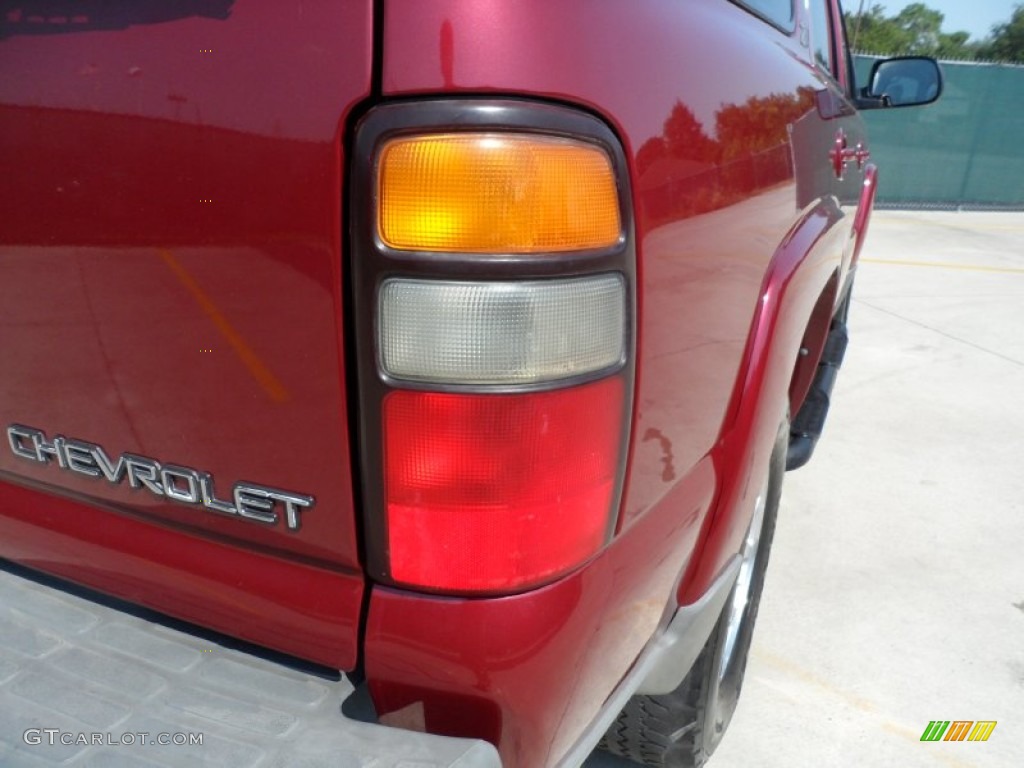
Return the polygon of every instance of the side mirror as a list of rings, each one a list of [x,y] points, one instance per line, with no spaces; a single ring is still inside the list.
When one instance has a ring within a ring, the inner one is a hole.
[[[918,106],[933,103],[941,95],[943,83],[941,71],[936,61],[928,57],[905,56],[876,61],[872,69],[869,86],[862,89],[858,105],[862,109]]]

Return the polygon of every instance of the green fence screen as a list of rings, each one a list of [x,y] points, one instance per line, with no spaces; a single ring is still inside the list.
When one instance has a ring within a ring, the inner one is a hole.
[[[864,111],[869,128],[872,157],[880,169],[878,205],[888,207],[1005,210],[1024,210],[1024,67],[1018,66],[943,61],[944,91],[940,101],[927,107]],[[854,56],[858,83],[866,83],[875,57]]]

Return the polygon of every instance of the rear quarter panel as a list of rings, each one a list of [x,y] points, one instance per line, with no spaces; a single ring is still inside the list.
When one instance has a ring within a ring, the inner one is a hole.
[[[538,592],[498,600],[423,600],[399,591],[378,589],[371,600],[367,640],[367,668],[379,710],[422,728],[482,736],[498,742],[507,766],[552,765],[574,742],[676,602],[697,599],[738,544],[749,519],[748,479],[766,463],[787,406],[786,393],[801,339],[814,303],[843,263],[852,221],[827,158],[836,123],[818,113],[816,94],[834,86],[812,66],[797,24],[783,31],[726,0],[678,2],[479,2],[391,0],[385,4],[383,86],[385,98],[439,94],[529,96],[575,105],[605,119],[620,136],[630,160],[635,209],[639,285],[638,374],[630,463],[618,538],[580,573]]]

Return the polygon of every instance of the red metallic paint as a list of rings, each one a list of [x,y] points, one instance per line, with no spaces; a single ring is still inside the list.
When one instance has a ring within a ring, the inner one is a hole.
[[[4,364],[0,430],[15,422],[101,445],[111,457],[130,452],[211,472],[222,498],[241,480],[315,495],[298,533],[215,514],[15,457],[0,449],[0,554],[266,645],[350,669],[355,662],[362,582],[351,484],[342,342],[341,137],[347,116],[371,91],[372,2],[317,2],[303,6],[266,0],[237,0],[222,19],[188,16],[150,24],[135,16],[134,4],[91,4],[87,21],[38,34],[38,26],[7,24],[0,45],[0,152],[6,160],[0,241],[0,356]],[[37,498],[4,482],[21,478],[42,491]],[[66,537],[72,531],[93,543],[72,547]]]
[[[170,529],[95,504],[93,499],[60,498],[32,485],[25,487],[3,484],[3,515],[0,519],[4,557],[224,633],[339,669],[350,669],[356,662],[355,634],[362,591],[361,581],[327,567],[297,562],[251,548],[240,549],[225,542]]]
[[[717,0],[680,3],[419,2],[389,0],[385,4],[383,83],[385,97],[451,93],[535,96],[578,105],[602,116],[619,134],[631,160],[638,250],[639,349],[633,438],[618,539],[580,572],[544,590],[501,600],[435,601],[381,588],[372,592],[366,649],[367,672],[379,711],[438,732],[496,738],[507,766],[551,765],[567,750],[632,663],[636,652],[655,629],[668,585],[682,605],[698,600],[739,545],[753,510],[754,478],[765,470],[780,424],[785,418],[797,351],[820,295],[848,275],[853,208],[859,200],[860,175],[853,166],[841,180],[833,174],[828,155],[835,132],[842,128],[856,144],[864,129],[836,83],[815,68],[799,36],[776,31],[735,5]],[[594,641],[614,636],[609,627],[642,604],[652,610],[624,646]],[[652,561],[658,562],[659,578],[646,575]]]
[[[362,583],[352,497],[342,341],[342,136],[352,110],[371,93],[372,3],[237,0],[225,21],[195,18],[55,35],[10,34],[0,42],[0,150],[12,158],[0,231],[0,301],[5,375],[0,417],[56,433],[209,471],[226,484],[246,480],[314,494],[318,503],[296,535],[163,502],[155,497],[0,455],[0,555],[206,625],[343,669],[355,664]],[[830,79],[815,69],[798,33],[786,35],[726,0],[675,2],[600,0],[383,0],[381,97],[485,95],[546,99],[592,111],[618,132],[632,165],[639,281],[637,382],[626,490],[616,539],[581,569],[542,589],[510,597],[467,600],[372,589],[363,658],[375,702],[386,720],[495,741],[508,768],[550,765],[573,744],[676,604],[697,600],[739,545],[753,504],[751,480],[764,469],[785,410],[797,353],[814,306],[831,281],[846,282],[867,222],[852,223],[864,180],[855,164],[836,179],[827,153],[839,128],[857,145],[864,129]]]
[[[552,585],[520,595],[491,599],[465,599],[430,597],[377,586],[373,591],[366,635],[366,672],[378,710],[393,714],[389,721],[447,734],[474,734],[499,744],[504,766],[549,766],[572,745],[656,629],[667,619],[665,611],[679,578],[679,555],[692,549],[701,523],[712,502],[716,479],[712,463],[704,459],[665,497],[674,514],[643,516],[588,565]]]
[[[852,259],[852,266],[855,267],[866,238],[870,222],[870,218],[876,196],[878,183],[878,168],[873,164],[868,164],[865,168],[862,195],[857,211],[853,230],[856,237],[856,241]]]
[[[703,538],[704,548],[699,558],[691,562],[679,592],[679,603],[685,605],[698,600],[732,554],[737,551],[744,536],[759,488],[754,478],[762,476],[768,464],[777,431],[788,411],[788,393],[800,340],[804,335],[815,304],[831,276],[838,272],[838,262],[825,254],[841,252],[842,239],[837,223],[841,214],[836,206],[822,205],[790,233],[766,278],[766,285],[751,338],[742,375],[734,393],[736,404],[735,419],[723,432],[720,442],[713,453],[721,476],[730,480],[723,484],[714,515]]]

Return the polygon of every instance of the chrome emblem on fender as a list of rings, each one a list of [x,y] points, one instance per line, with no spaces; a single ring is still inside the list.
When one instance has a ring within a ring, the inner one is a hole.
[[[215,495],[213,478],[210,473],[179,465],[163,463],[151,458],[124,452],[113,462],[100,445],[56,434],[50,442],[43,431],[14,423],[7,430],[8,441],[14,456],[46,465],[55,459],[59,468],[94,478],[103,478],[116,486],[126,481],[131,489],[144,488],[153,494],[185,505],[201,507],[209,511],[274,526],[282,519],[287,530],[294,532],[301,528],[301,514],[314,506],[316,499],[312,496],[246,482],[234,484],[230,501],[219,499]]]

